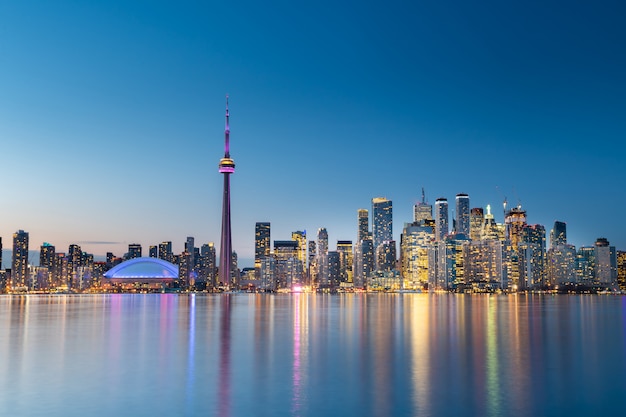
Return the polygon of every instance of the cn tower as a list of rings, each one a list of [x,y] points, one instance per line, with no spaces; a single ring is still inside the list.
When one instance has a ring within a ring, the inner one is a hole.
[[[229,120],[228,96],[226,96],[225,133],[225,153],[219,164],[219,172],[224,175],[223,197],[222,218],[221,243],[220,250],[220,262],[218,274],[218,286],[230,287],[232,254],[231,225],[230,200],[230,174],[234,173],[235,169],[235,164],[233,160],[230,156],[230,152],[229,133],[230,135]]]

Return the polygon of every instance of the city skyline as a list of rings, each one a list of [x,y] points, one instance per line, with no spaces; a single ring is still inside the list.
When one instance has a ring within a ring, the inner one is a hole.
[[[6,19],[3,64],[6,80],[0,99],[0,135],[3,139],[4,194],[0,204],[3,220],[0,231],[6,249],[11,235],[19,229],[29,232],[31,249],[47,241],[64,250],[72,243],[100,257],[109,250],[121,256],[131,242],[148,246],[172,240],[174,252],[182,252],[187,235],[199,242],[219,242],[222,180],[215,172],[215,159],[221,154],[223,94],[233,97],[238,175],[233,178],[233,248],[241,259],[254,259],[254,223],[270,221],[273,240],[289,239],[293,231],[306,230],[313,237],[319,227],[327,228],[331,250],[338,240],[356,240],[357,209],[370,209],[372,197],[385,197],[394,202],[393,232],[396,242],[425,186],[428,202],[444,196],[452,209],[455,195],[467,192],[471,208],[491,206],[497,222],[503,222],[501,204],[506,196],[511,207],[521,202],[531,224],[543,224],[548,231],[556,220],[568,223],[568,241],[580,248],[603,236],[619,249],[626,249],[626,224],[619,221],[619,207],[626,203],[619,191],[624,178],[619,166],[624,150],[626,78],[622,73],[624,29],[619,22],[621,4],[569,5],[562,15],[557,2],[525,5],[524,9],[494,3],[475,9],[457,3],[452,13],[442,5],[396,5],[405,15],[376,7],[341,3],[331,11],[329,2],[305,12],[242,3],[240,10],[228,5],[127,5],[95,4],[78,8],[62,2],[52,6],[0,5]],[[236,16],[222,23],[222,16]]]

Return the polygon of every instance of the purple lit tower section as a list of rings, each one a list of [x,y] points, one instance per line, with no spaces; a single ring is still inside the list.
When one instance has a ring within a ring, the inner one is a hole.
[[[218,280],[218,286],[229,287],[231,278],[232,247],[231,232],[230,191],[230,174],[234,173],[235,169],[235,164],[233,160],[230,156],[230,152],[229,133],[230,135],[229,120],[228,97],[226,95],[225,149],[225,156],[220,160],[219,167],[219,172],[224,174],[223,201],[222,218],[221,244],[220,249],[220,260]]]

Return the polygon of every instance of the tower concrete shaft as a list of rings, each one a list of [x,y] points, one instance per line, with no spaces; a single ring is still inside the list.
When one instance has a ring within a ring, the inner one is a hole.
[[[230,196],[230,174],[234,173],[235,169],[235,163],[230,157],[230,150],[229,133],[230,135],[229,120],[228,97],[226,97],[225,148],[225,156],[220,160],[219,167],[219,172],[224,175],[221,239],[220,252],[220,260],[218,280],[218,285],[226,287],[230,286],[231,282],[231,268],[232,250],[231,227]]]

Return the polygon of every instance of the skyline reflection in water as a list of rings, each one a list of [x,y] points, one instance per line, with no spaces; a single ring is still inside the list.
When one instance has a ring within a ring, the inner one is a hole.
[[[429,416],[448,415],[520,416],[525,415],[623,415],[626,407],[626,297],[514,295],[400,294],[283,295],[253,294],[225,294],[217,295],[133,295],[1,296],[0,308],[0,415],[94,416],[127,415],[303,416],[356,414],[368,416],[409,415]]]

